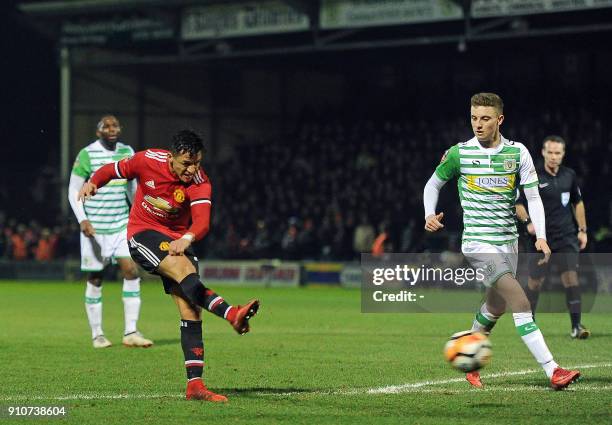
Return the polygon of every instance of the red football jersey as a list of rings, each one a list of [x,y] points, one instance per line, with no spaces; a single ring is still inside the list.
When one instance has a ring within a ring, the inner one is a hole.
[[[168,151],[160,149],[150,149],[136,153],[131,157],[114,163],[114,172],[120,178],[137,179],[138,186],[130,213],[127,231],[128,240],[135,234],[145,230],[154,230],[177,239],[186,233],[190,228],[192,216],[202,222],[194,232],[197,239],[201,238],[208,229],[211,199],[211,183],[201,168],[190,183],[184,183],[175,175],[171,172],[168,161]]]

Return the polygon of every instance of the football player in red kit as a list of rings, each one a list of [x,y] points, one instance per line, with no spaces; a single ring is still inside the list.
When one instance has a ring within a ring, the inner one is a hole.
[[[200,166],[204,150],[202,140],[194,131],[182,130],[173,136],[170,150],[154,149],[138,152],[134,156],[103,166],[83,186],[79,194],[80,199],[86,200],[112,179],[137,179],[138,187],[128,221],[127,235],[132,258],[148,272],[161,276],[165,291],[172,296],[178,308],[180,316],[181,343],[184,354],[188,381],[186,393],[187,399],[227,402],[227,397],[209,391],[202,380],[204,361],[201,314],[203,308],[229,321],[238,334],[249,332],[249,321],[257,312],[260,302],[254,299],[244,306],[231,306],[221,297],[203,285],[199,278],[197,261],[191,245],[205,236],[209,229],[211,202],[211,183]]]

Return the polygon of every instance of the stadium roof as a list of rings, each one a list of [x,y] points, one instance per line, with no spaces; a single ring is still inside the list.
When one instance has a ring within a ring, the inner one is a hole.
[[[429,1],[359,2],[352,0],[320,0],[312,1],[290,0],[240,1],[204,0],[58,0],[52,1],[21,1],[18,6],[22,18],[62,46],[71,47],[72,66],[97,66],[188,62],[301,53],[453,43],[461,50],[470,42],[612,31],[612,0],[598,0],[598,6],[573,6],[573,1],[557,7],[545,0],[435,0]]]

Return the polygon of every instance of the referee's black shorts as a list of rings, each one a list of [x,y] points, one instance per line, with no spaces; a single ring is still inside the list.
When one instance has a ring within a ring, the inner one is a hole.
[[[529,268],[529,277],[533,279],[545,278],[552,263],[557,264],[559,273],[563,273],[567,271],[577,271],[579,259],[578,260],[579,248],[578,244],[572,241],[558,246],[553,245],[551,248],[552,253],[549,262],[542,265],[537,265],[538,261],[542,258],[542,254],[536,255],[534,254],[530,255]]]
[[[156,231],[150,230],[145,230],[134,235],[129,241],[129,249],[132,259],[146,271],[160,276],[164,287],[165,293],[170,294],[173,286],[177,284],[174,280],[160,275],[157,270],[162,260],[168,255],[169,245],[173,238]],[[191,261],[195,268],[197,273],[199,273],[198,260],[191,246],[183,254]]]

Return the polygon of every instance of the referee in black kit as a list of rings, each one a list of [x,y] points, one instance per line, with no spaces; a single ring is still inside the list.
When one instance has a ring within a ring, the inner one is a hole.
[[[574,170],[561,165],[565,154],[565,141],[562,137],[553,135],[544,138],[542,152],[544,163],[536,168],[538,175],[540,196],[545,210],[547,240],[553,254],[551,261],[557,261],[560,268],[561,280],[566,292],[566,300],[571,321],[571,338],[584,339],[590,337],[590,331],[581,324],[581,295],[577,272],[579,251],[587,246],[587,233],[585,208]],[[530,263],[528,285],[526,293],[535,314],[540,290],[547,273],[550,262],[539,266],[534,258]],[[527,228],[530,235],[534,235],[535,231],[525,208],[524,194],[520,196],[516,206],[517,217]]]

